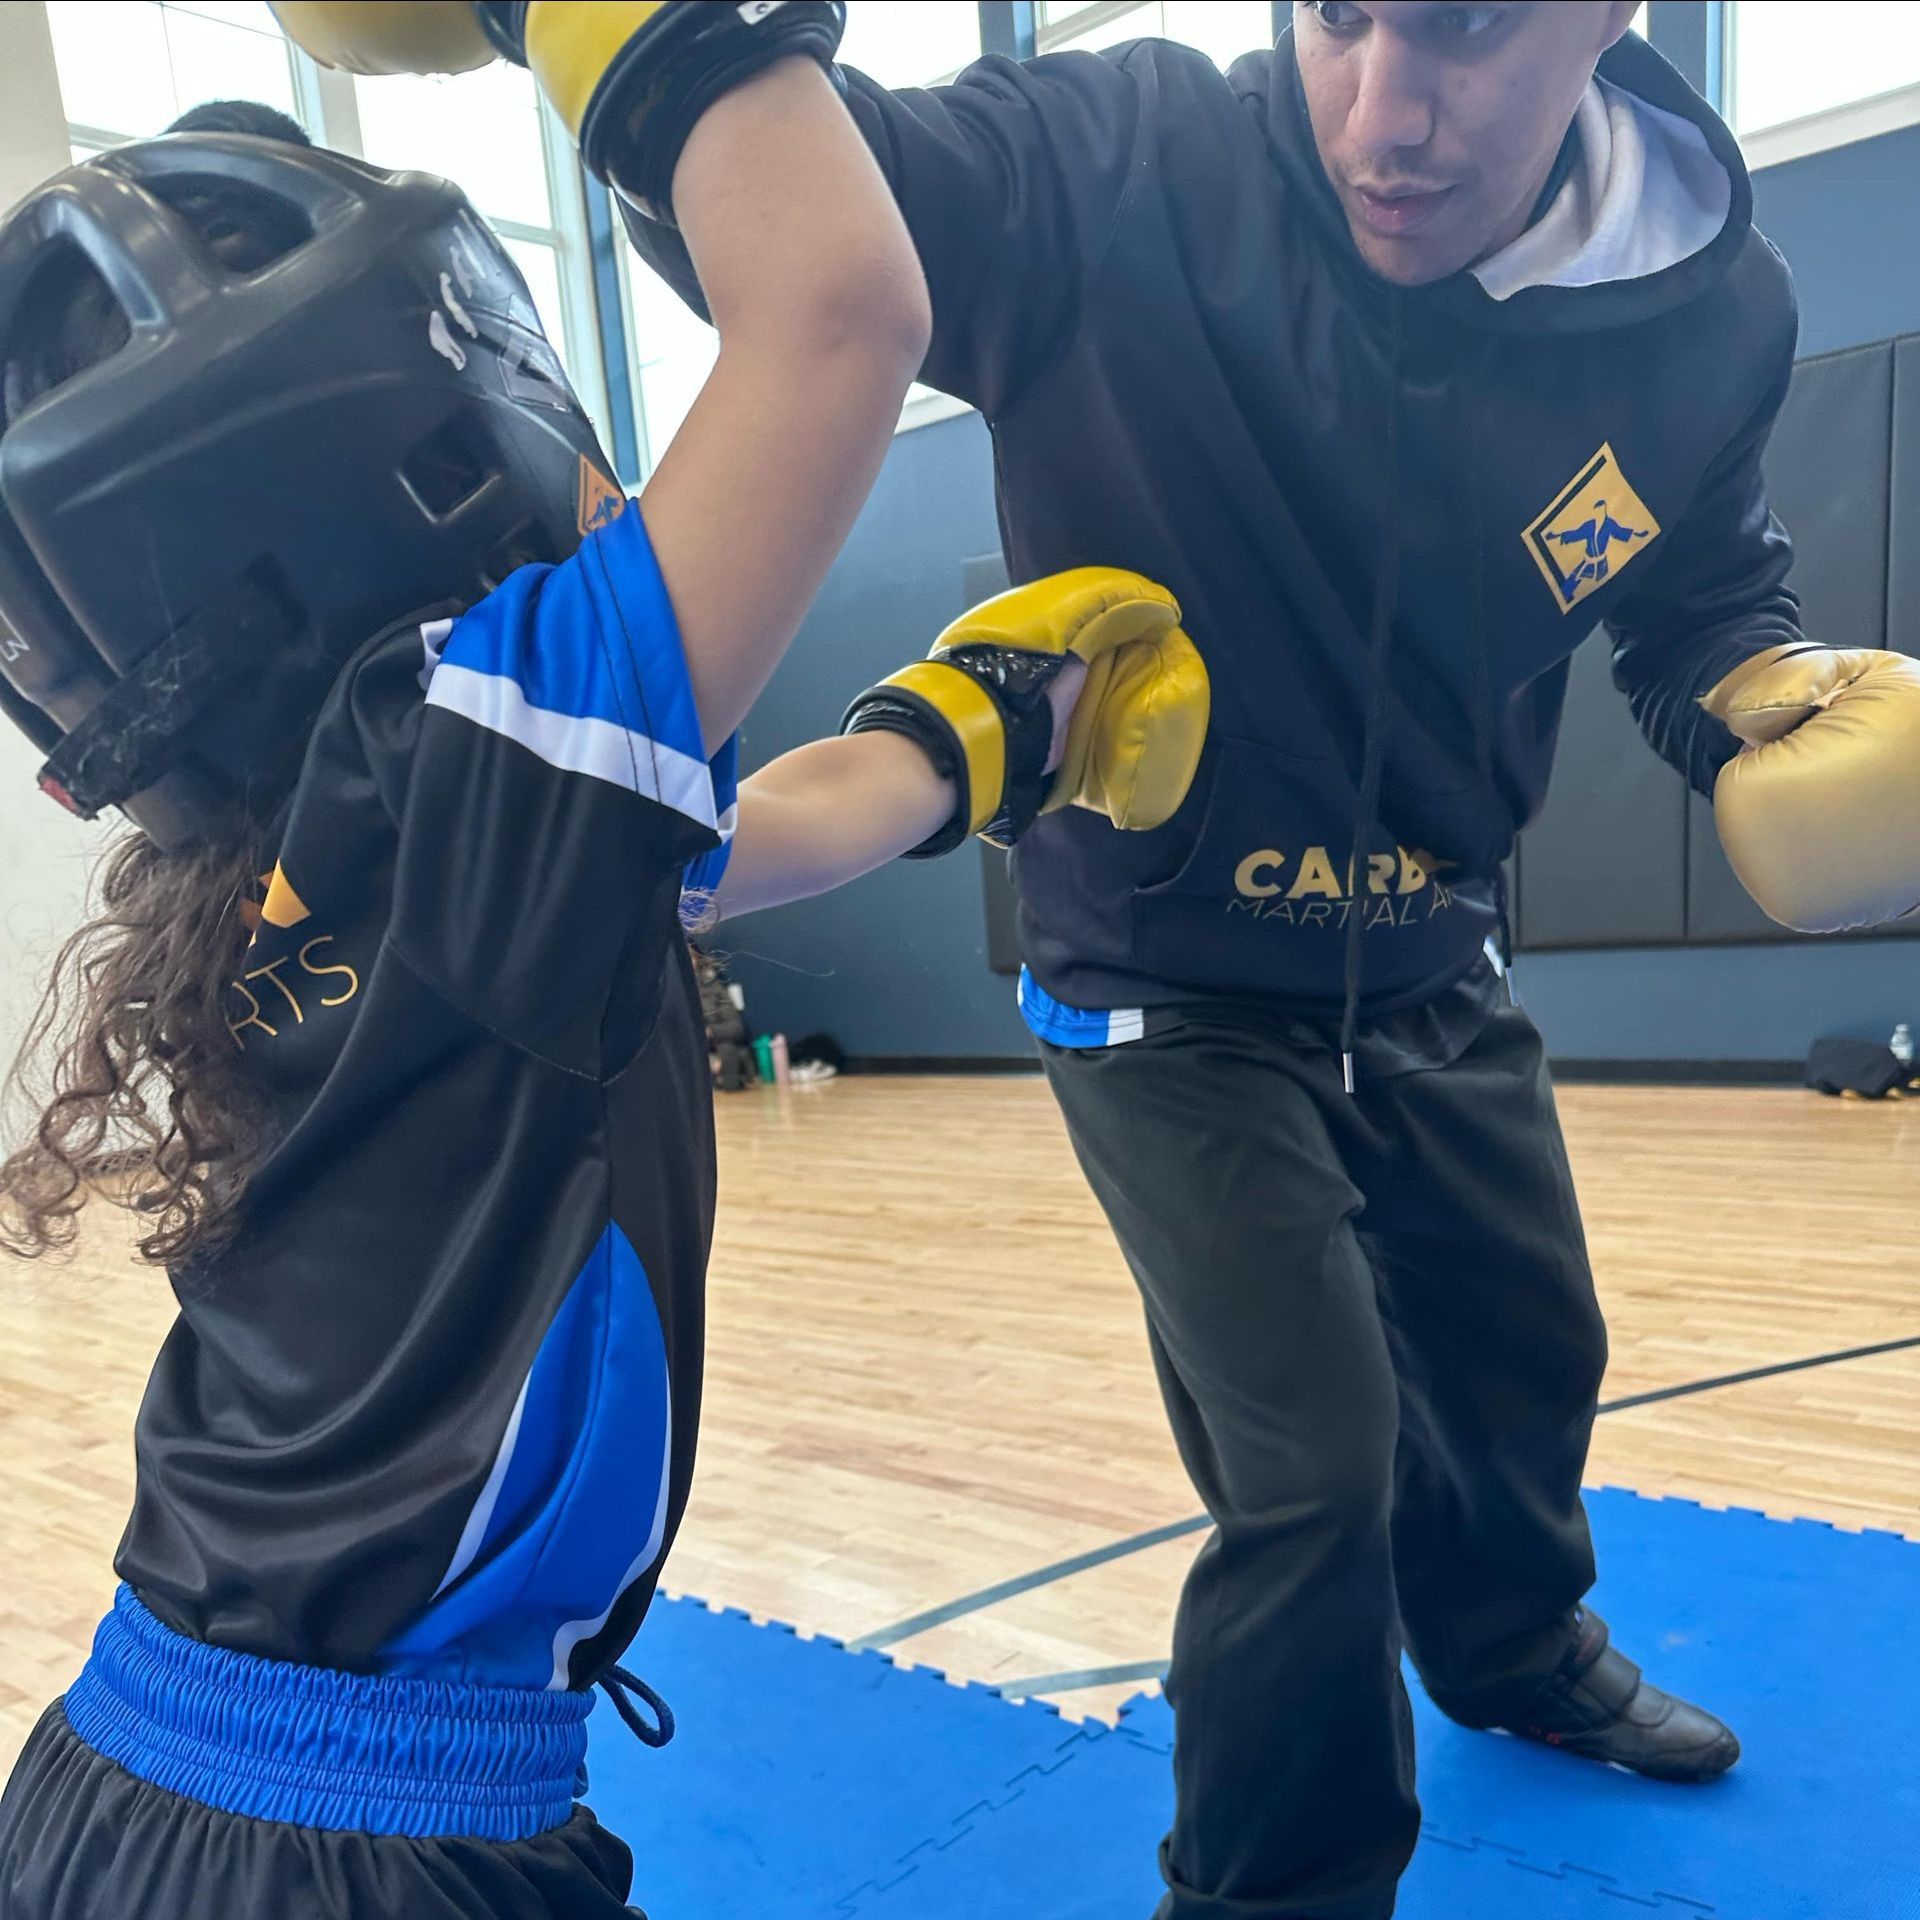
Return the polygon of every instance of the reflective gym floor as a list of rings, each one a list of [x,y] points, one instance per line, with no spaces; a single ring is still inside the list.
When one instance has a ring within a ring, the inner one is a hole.
[[[1158,1406],[1133,1290],[1040,1080],[847,1078],[821,1087],[759,1090],[718,1100],[722,1177],[700,1472],[665,1586],[1022,1695],[1052,1697],[1067,1715],[1110,1718],[1164,1661],[1177,1589],[1201,1533]],[[1592,1446],[1590,1484],[1920,1536],[1920,1104],[1834,1102],[1794,1090],[1571,1086],[1561,1102],[1613,1344],[1607,1400]],[[170,1310],[165,1281],[127,1258],[125,1232],[103,1210],[79,1259],[63,1269],[6,1268],[0,1355],[0,1755],[8,1762],[37,1714],[74,1674],[113,1586],[109,1560],[129,1503],[132,1414]],[[648,1670],[644,1631],[631,1663]]]

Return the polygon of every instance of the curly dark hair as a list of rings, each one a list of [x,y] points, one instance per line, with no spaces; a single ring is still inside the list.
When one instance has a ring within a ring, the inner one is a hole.
[[[245,907],[266,864],[259,826],[237,819],[221,838],[171,853],[135,833],[110,844],[97,875],[97,912],[65,942],[8,1084],[33,1116],[22,1144],[0,1162],[0,1249],[29,1259],[71,1247],[85,1200],[104,1191],[148,1222],[138,1248],[149,1261],[171,1265],[212,1250],[230,1234],[246,1180],[266,1148],[263,1126],[229,1022],[228,995],[250,935]],[[125,344],[127,320],[94,276],[48,274],[18,315],[0,357],[0,402],[10,414]],[[244,195],[197,188],[179,208],[219,258],[238,270],[253,264],[256,210]],[[298,123],[257,102],[222,101],[195,108],[167,129],[245,133],[307,145]]]
[[[103,1190],[149,1222],[137,1246],[148,1261],[167,1265],[215,1248],[231,1231],[235,1205],[266,1144],[261,1117],[242,1070],[243,1054],[230,1028],[228,991],[250,937],[246,904],[254,896],[262,864],[256,829],[241,826],[227,840],[169,853],[135,832],[110,847],[98,876],[98,911],[65,941],[9,1083],[38,1115],[22,1145],[0,1162],[0,1249],[29,1258],[70,1248],[85,1200]]]

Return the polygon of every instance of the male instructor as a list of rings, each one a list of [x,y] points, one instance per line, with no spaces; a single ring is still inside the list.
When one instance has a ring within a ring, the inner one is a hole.
[[[951,87],[890,93],[849,72],[849,99],[906,212],[933,290],[936,341],[923,378],[977,405],[993,432],[1003,528],[1016,580],[1093,562],[1139,569],[1174,589],[1213,678],[1213,729],[1200,780],[1165,829],[1127,835],[1074,808],[1047,816],[1017,847],[1026,1012],[1080,1157],[1142,1289],[1157,1371],[1184,1460],[1217,1525],[1188,1578],[1175,1635],[1178,1812],[1162,1853],[1165,1920],[1383,1920],[1418,1831],[1402,1641],[1445,1712],[1668,1780],[1706,1781],[1738,1756],[1726,1726],[1645,1682],[1581,1603],[1595,1572],[1578,1490],[1606,1347],[1539,1039],[1487,955],[1505,946],[1502,863],[1545,791],[1572,648],[1603,622],[1619,682],[1652,746],[1718,802],[1733,862],[1770,912],[1814,929],[1885,919],[1920,904],[1920,674],[1902,656],[1825,650],[1803,640],[1759,466],[1795,351],[1794,295],[1782,260],[1750,224],[1750,185],[1730,132],[1628,27],[1632,1],[1459,5],[1323,0],[1229,74],[1167,42],[974,66]],[[699,294],[669,223],[632,214],[635,243],[692,299]]]

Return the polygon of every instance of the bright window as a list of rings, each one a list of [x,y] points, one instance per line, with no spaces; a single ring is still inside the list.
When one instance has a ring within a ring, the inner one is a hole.
[[[531,75],[522,68],[500,62],[479,71],[450,77],[391,76],[354,82],[363,156],[384,167],[435,172],[458,182],[478,209],[490,217],[544,229],[552,225],[552,201],[543,158],[539,101]]]
[[[294,116],[316,141],[393,168],[433,172],[456,181],[497,231],[526,280],[545,329],[593,412],[603,411],[598,339],[590,289],[577,163],[541,105],[529,74],[504,63],[457,78],[358,78],[323,71],[288,45],[264,0],[49,0],[47,11],[75,161],[116,143],[155,135],[187,108],[217,98],[262,101]]]
[[[1728,73],[1731,117],[1736,132],[1743,136],[1920,84],[1920,4],[1890,4],[1888,0],[1740,0],[1730,8]]]
[[[840,56],[843,62],[891,88],[928,85],[953,76],[980,55],[980,27],[976,0],[855,0],[850,9]]]
[[[1223,69],[1242,54],[1270,47],[1274,39],[1272,6],[1265,0],[1146,0],[1139,4],[1115,4],[1115,0],[1048,0],[1041,8],[1039,39],[1043,52],[1073,47],[1095,51],[1140,38],[1164,38],[1190,45],[1205,53]]]
[[[48,0],[47,10],[67,120],[77,130],[91,130],[120,140],[152,136],[188,107],[217,98],[249,98],[294,113],[295,89],[288,47],[263,0],[214,4],[209,0]]]

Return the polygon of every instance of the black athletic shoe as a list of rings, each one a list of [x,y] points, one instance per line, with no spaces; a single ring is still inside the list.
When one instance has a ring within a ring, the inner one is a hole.
[[[1645,1683],[1637,1666],[1609,1645],[1607,1624],[1583,1608],[1576,1617],[1576,1640],[1525,1715],[1505,1724],[1505,1730],[1577,1756],[1607,1763],[1659,1780],[1693,1783],[1714,1779],[1731,1768],[1741,1753],[1736,1736],[1716,1716]]]

